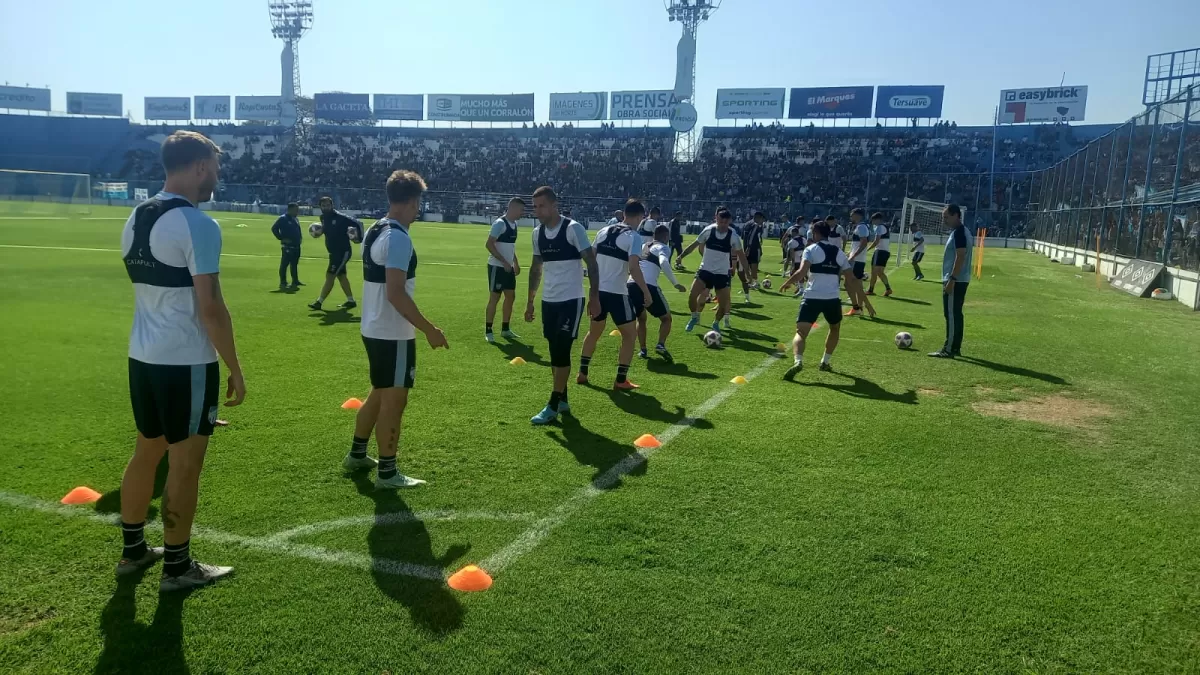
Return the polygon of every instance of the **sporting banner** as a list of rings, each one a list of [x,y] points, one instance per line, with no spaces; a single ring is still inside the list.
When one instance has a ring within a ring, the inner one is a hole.
[[[675,104],[680,102],[673,90],[645,90],[641,91],[622,91],[610,93],[609,119],[616,120],[644,119],[649,120],[670,120]]]
[[[102,116],[122,116],[122,94],[67,92],[67,114],[97,115]]]
[[[235,101],[235,120],[253,120],[257,121],[278,120],[282,118],[282,96],[236,96]]]
[[[929,86],[879,86],[877,90],[875,113],[875,118],[941,118],[944,94],[944,85],[931,85]]]
[[[782,88],[765,88],[761,89],[717,89],[715,117],[719,119],[748,118],[767,119],[782,119],[784,114],[784,102],[786,90]]]
[[[0,86],[0,108],[7,109],[42,111],[49,112],[51,108],[50,95],[50,90],[46,89],[6,86]]]
[[[231,116],[230,96],[193,96],[194,110],[193,119],[200,120],[229,120]]]
[[[432,120],[504,122],[528,122],[534,120],[534,94],[493,95],[445,94],[427,94],[427,119]]]
[[[1031,122],[1060,122],[1083,121],[1085,116],[1088,86],[1062,86],[1043,88],[1002,90],[999,109],[999,124],[1015,124]]]
[[[839,87],[792,88],[788,114],[788,119],[825,119],[870,118],[872,114],[872,106],[874,95],[874,86]]]
[[[554,93],[550,94],[549,120],[556,121],[601,120],[606,119],[607,105],[607,94],[603,92],[585,92],[581,93]]]
[[[363,120],[371,118],[371,111],[368,94],[334,93],[318,93],[313,96],[315,117],[320,120],[340,121]]]
[[[144,97],[144,120],[191,120],[191,99],[187,97]]]
[[[419,94],[411,95],[389,94],[373,94],[373,107],[375,118],[383,120],[424,120],[424,96]]]

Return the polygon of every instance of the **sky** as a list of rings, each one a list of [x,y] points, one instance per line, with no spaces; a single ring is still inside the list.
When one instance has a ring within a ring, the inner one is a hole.
[[[998,3],[981,0],[870,0],[809,2],[805,0],[727,0],[698,31],[697,104],[701,124],[713,124],[716,88],[945,84],[944,118],[962,124],[990,124],[1002,88],[1089,85],[1086,122],[1118,123],[1139,112],[1147,54],[1200,47],[1200,3],[1196,0],[1010,0]],[[342,91],[361,93],[535,93],[538,122],[547,120],[549,92],[673,89],[679,24],[669,23],[661,0],[314,0],[314,29],[301,40],[299,52],[302,92]],[[0,83],[51,88],[53,110],[65,110],[65,91],[120,93],[133,118],[141,120],[144,96],[277,95],[280,88],[280,43],[271,36],[266,0],[124,0],[112,4],[71,0],[0,0]]]

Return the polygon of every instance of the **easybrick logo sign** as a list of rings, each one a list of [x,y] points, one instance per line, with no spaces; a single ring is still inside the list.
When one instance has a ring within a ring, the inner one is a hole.
[[[1085,117],[1088,86],[1066,86],[1001,90],[999,122],[1003,124],[1063,122],[1083,121]]]
[[[1086,98],[1086,87],[1072,86],[1068,87],[1047,88],[1043,89],[1007,90],[1003,92],[1005,102],[1020,101],[1052,101],[1069,99],[1074,100],[1080,98],[1080,90]]]

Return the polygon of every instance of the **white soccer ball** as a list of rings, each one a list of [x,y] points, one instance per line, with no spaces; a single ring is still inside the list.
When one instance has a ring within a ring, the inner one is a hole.
[[[718,331],[710,330],[702,337],[707,347],[712,348],[720,348],[722,341],[722,336]]]
[[[895,342],[898,348],[903,349],[910,349],[913,344],[913,336],[907,332],[899,332],[895,337]]]
[[[360,234],[361,230],[357,227],[348,227],[347,230],[348,239],[354,243],[360,243]]]
[[[309,225],[308,231],[311,236],[315,238],[320,237],[323,232],[323,226],[318,222],[314,222]]]
[[[763,289],[770,290],[772,287],[772,283],[770,279],[765,279],[759,283]]]

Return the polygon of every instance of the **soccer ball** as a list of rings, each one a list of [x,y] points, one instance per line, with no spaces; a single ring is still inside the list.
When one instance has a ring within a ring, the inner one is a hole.
[[[357,227],[348,227],[347,230],[348,239],[354,243],[360,243],[360,232],[361,230]]]
[[[722,337],[718,331],[710,330],[702,337],[707,347],[715,349],[721,347]]]
[[[320,237],[323,232],[323,226],[318,222],[314,222],[309,225],[308,231],[311,236],[315,238]]]
[[[910,349],[913,344],[913,336],[907,332],[900,332],[895,337],[895,342],[898,348],[903,349]]]
[[[765,279],[760,282],[761,287],[766,290],[770,290],[772,287],[772,283],[770,279]]]

